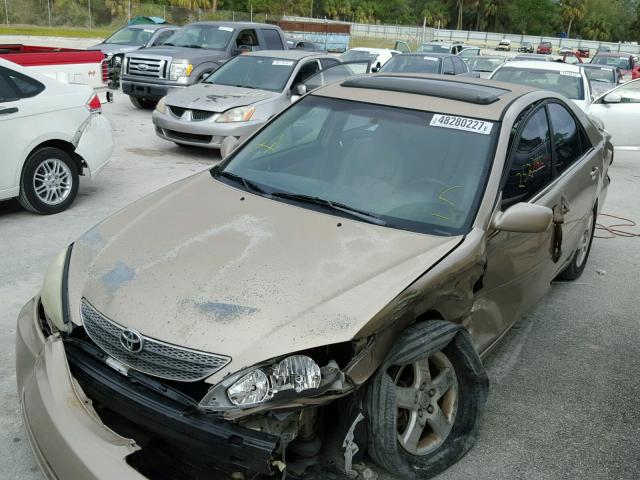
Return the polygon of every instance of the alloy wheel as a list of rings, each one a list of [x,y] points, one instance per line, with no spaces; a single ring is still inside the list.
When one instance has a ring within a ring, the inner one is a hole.
[[[51,158],[43,161],[39,164],[35,171],[33,179],[33,188],[39,200],[48,205],[56,205],[61,203],[70,195],[73,180],[71,171],[65,162],[59,159]]]

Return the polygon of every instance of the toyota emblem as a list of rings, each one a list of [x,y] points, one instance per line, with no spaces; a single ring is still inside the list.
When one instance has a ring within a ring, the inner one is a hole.
[[[135,330],[127,329],[122,332],[120,336],[120,342],[124,349],[132,353],[136,353],[140,352],[143,348],[143,338],[141,334]]]

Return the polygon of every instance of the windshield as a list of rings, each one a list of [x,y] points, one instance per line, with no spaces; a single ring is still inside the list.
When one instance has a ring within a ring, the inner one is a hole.
[[[591,63],[594,64],[613,66],[621,69],[628,70],[632,68],[629,56],[596,56]]]
[[[198,24],[194,24],[182,28],[169,38],[164,44],[166,45],[195,48],[202,48],[216,50],[225,50],[233,34],[233,28],[222,26]]]
[[[467,64],[470,71],[485,72],[491,72],[506,61],[504,59],[494,58],[488,58],[479,56],[477,57],[472,57],[467,59]]]
[[[416,52],[422,52],[443,53],[450,53],[450,47],[440,44],[432,44],[426,43],[420,45]]]
[[[103,42],[107,44],[128,45],[142,46],[147,44],[155,32],[155,30],[129,27],[126,27],[117,31],[110,37]]]
[[[369,61],[374,62],[377,58],[379,54],[367,51],[349,50],[340,56],[340,60],[344,62],[351,61]]]
[[[570,99],[579,100],[583,100],[584,96],[582,78],[579,73],[526,68],[515,68],[503,67],[498,70],[492,75],[491,79],[524,85],[552,91],[560,94]]]
[[[493,139],[500,127],[495,123],[386,106],[309,95],[300,100],[243,145],[222,167],[223,174],[211,173],[221,180],[234,176],[239,187],[246,186],[273,199],[281,199],[285,196],[303,196],[293,203],[305,208],[310,208],[394,228],[441,235],[459,234],[467,231],[473,220],[492,161]]]
[[[597,68],[585,68],[584,70],[587,77],[590,81],[597,81],[604,82],[615,83],[615,71],[610,68],[601,67]]]
[[[380,72],[393,73],[440,73],[440,58],[428,56],[416,55],[396,55],[389,60],[380,70]]]
[[[295,66],[296,62],[292,60],[266,57],[254,56],[240,55],[225,63],[206,79],[202,83],[208,83],[274,91],[279,92],[283,90]]]

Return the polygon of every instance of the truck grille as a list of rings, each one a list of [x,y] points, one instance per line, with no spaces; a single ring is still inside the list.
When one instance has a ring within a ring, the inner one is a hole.
[[[144,76],[152,78],[166,78],[166,67],[168,63],[166,60],[158,58],[147,58],[132,56],[128,56],[127,73],[131,75]]]
[[[225,356],[208,353],[176,346],[142,335],[142,350],[136,353],[131,352],[124,348],[120,340],[123,333],[126,329],[106,318],[89,304],[86,299],[82,299],[81,306],[81,315],[86,333],[93,341],[97,345],[110,356],[135,370],[154,376],[177,381],[197,381],[208,377],[228,364],[231,359]]]

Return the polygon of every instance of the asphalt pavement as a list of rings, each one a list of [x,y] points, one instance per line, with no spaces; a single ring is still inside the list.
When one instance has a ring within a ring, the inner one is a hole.
[[[640,238],[595,239],[585,274],[575,283],[554,284],[538,306],[513,328],[486,363],[491,382],[491,390],[479,443],[464,459],[437,478],[441,480],[468,479],[636,479],[640,478],[640,322],[637,305],[639,294]],[[14,359],[15,320],[22,305],[37,292],[48,264],[63,247],[95,224],[122,207],[160,187],[214,165],[219,159],[215,151],[181,149],[154,136],[148,111],[135,110],[123,95],[117,95],[115,103],[103,107],[114,128],[115,151],[110,163],[93,182],[84,182],[73,208],[55,216],[39,216],[23,211],[15,201],[0,202],[0,402],[4,407],[0,415],[0,479],[42,480],[22,427],[15,384]],[[611,170],[612,183],[604,212],[639,221],[640,153],[617,155]],[[612,223],[614,219],[600,217],[601,223]]]

